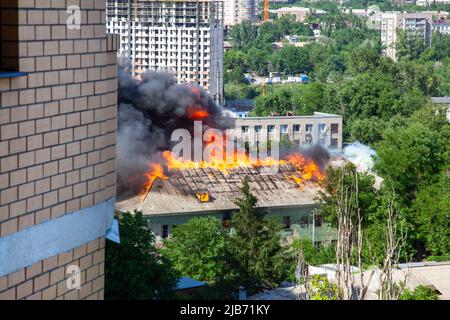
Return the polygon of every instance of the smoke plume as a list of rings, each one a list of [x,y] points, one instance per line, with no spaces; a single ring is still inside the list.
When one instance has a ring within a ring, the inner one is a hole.
[[[118,160],[118,194],[128,192],[135,193],[145,178],[144,174],[148,169],[151,162],[158,161],[158,151],[169,150],[171,146],[170,139],[172,132],[178,128],[185,128],[192,132],[193,128],[193,120],[196,120],[196,111],[206,111],[206,116],[202,116],[202,120],[206,127],[222,128],[226,125],[226,121],[221,114],[221,110],[214,102],[207,92],[200,87],[192,84],[177,84],[175,79],[170,73],[159,71],[148,71],[137,77],[132,77],[129,66],[123,58],[119,62],[118,136],[117,140]]]
[[[358,141],[357,141],[349,145],[344,148],[344,156],[354,164],[356,165],[358,170],[371,172],[373,165],[373,156],[377,155],[374,150]]]
[[[211,128],[223,130],[234,126],[234,121],[225,115],[222,108],[217,105],[206,91],[194,84],[177,84],[175,79],[170,73],[159,71],[147,71],[138,77],[133,77],[127,59],[120,58],[118,76],[119,80],[117,156],[118,160],[117,191],[119,196],[132,196],[137,194],[146,182],[146,175],[152,163],[162,163],[161,152],[172,149],[171,136],[174,129],[185,128],[193,134],[194,120],[202,120],[204,130]],[[323,147],[315,146],[306,149],[290,148],[288,152],[281,147],[281,158],[289,152],[299,152],[307,159],[311,159],[323,168],[329,160],[329,154]]]

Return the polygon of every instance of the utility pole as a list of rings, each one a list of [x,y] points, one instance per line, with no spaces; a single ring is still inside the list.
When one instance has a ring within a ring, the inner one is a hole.
[[[313,209],[312,215],[313,213],[312,220],[312,244],[315,245],[315,213]]]

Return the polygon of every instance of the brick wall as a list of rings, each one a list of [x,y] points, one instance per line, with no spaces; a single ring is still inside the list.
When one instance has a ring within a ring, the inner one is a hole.
[[[103,299],[104,295],[103,289],[104,285],[104,274],[105,238],[100,238],[84,245],[50,258],[38,262],[32,265],[0,278],[0,300],[30,299],[35,300],[63,299],[67,300],[82,299]],[[69,290],[66,283],[71,274],[67,268],[72,265],[80,266],[81,272],[81,290],[75,289]]]
[[[46,221],[103,202],[115,195],[115,156],[117,85],[116,76],[116,38],[106,35],[105,1],[83,0],[32,0],[8,1],[2,0],[0,4],[3,28],[18,28],[18,54],[19,70],[29,74],[21,77],[0,79],[0,237],[4,237]],[[58,269],[45,271],[46,260],[32,267],[47,273],[34,277],[27,277],[28,268],[8,277],[0,280],[0,297],[31,298],[67,298],[102,297],[103,277],[91,281],[93,289],[84,289],[86,293],[65,293],[50,279],[46,289],[39,284],[41,280],[46,283],[42,276],[58,272],[67,262],[59,263],[67,257],[60,255],[51,259],[52,263],[58,259]],[[69,15],[66,8],[77,4],[81,9],[81,29],[68,30],[66,23]],[[69,254],[68,263],[83,256],[74,252],[87,249],[78,248]],[[98,275],[103,274],[103,257],[97,258]],[[103,255],[104,240],[100,240],[98,255]],[[11,7],[18,3],[17,19],[13,18],[15,10]],[[87,268],[85,277],[95,272]],[[89,253],[95,261],[96,251]]]

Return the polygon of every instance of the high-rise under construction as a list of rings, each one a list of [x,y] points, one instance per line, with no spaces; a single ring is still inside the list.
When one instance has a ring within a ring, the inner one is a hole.
[[[223,0],[107,0],[107,32],[120,34],[121,48],[121,53],[129,56],[134,72],[138,74],[146,70],[167,70],[173,73],[179,83],[188,82],[194,82],[206,89],[219,104],[223,99]]]

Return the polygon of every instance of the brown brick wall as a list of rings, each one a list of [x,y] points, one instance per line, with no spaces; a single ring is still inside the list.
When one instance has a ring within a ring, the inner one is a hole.
[[[115,179],[116,157],[115,153],[117,88],[116,58],[117,40],[115,36],[106,35],[105,1],[83,0],[1,0],[2,30],[18,30],[18,71],[27,72],[26,76],[0,79],[0,238],[49,220],[102,202],[115,196]],[[52,299],[103,298],[104,239],[100,239],[0,278],[0,299]],[[78,262],[82,268],[82,289],[69,292],[65,291],[65,267]],[[67,7],[71,5],[78,5],[81,9],[81,30],[69,30],[66,25],[68,16]],[[18,5],[17,17],[9,19],[12,7]]]
[[[19,1],[19,71],[30,72],[27,76],[0,80],[0,236],[5,236],[49,219],[96,204],[114,196],[115,192],[115,143],[117,90],[116,77],[116,41],[105,33],[105,1],[84,0],[80,1],[70,0]],[[69,30],[66,26],[68,5],[79,5],[81,9],[81,30]],[[8,1],[1,1],[2,11],[8,6]]]
[[[26,268],[17,271],[6,276],[0,277],[0,300],[38,299],[39,300],[62,299],[66,300],[81,299],[104,299],[104,272],[105,238],[100,238],[84,245],[50,258],[38,262]],[[81,286],[79,290],[75,289],[69,290],[66,281],[72,274],[67,272],[67,268],[73,264],[81,268]]]

